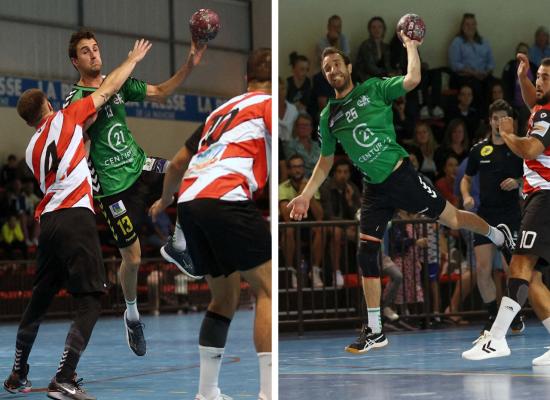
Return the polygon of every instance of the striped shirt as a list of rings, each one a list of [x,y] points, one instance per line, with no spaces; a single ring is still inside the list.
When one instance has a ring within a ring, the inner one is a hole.
[[[541,190],[550,190],[550,103],[543,105],[537,105],[533,108],[529,122],[527,135],[534,137],[540,140],[546,149],[533,160],[524,160],[523,193],[526,195]]]
[[[231,201],[243,201],[252,199],[253,193],[266,185],[269,173],[271,149],[271,96],[260,92],[250,92],[233,98],[218,108],[207,118],[196,153],[191,160],[180,187],[178,203],[185,202],[201,198],[210,198]]]
[[[96,112],[91,96],[72,104],[68,107],[44,118],[39,124],[39,128],[32,137],[26,151],[26,162],[39,184],[44,197],[38,205],[35,211],[35,218],[39,219],[42,214],[66,208],[80,207],[89,208],[93,213],[93,205],[90,173],[88,169],[81,125]]]

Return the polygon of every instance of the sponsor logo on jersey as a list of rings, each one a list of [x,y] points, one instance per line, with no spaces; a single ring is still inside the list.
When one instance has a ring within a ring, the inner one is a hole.
[[[122,200],[119,200],[119,201],[113,204],[109,205],[109,208],[114,218],[116,218],[126,213],[126,209],[124,205]]]
[[[123,125],[120,123],[116,123],[109,129],[108,136],[108,141],[109,145],[113,150],[117,152],[121,152],[125,151],[128,147],[127,138],[125,137],[124,130],[120,129]]]
[[[353,130],[353,137],[355,141],[359,146],[369,148],[373,146],[374,144],[378,142],[378,138],[373,139],[374,133],[368,128],[366,123],[360,123],[355,126]]]
[[[481,156],[485,157],[489,155],[493,152],[494,149],[493,146],[489,145],[485,145],[487,146],[483,146],[480,153],[481,155]]]
[[[363,107],[367,106],[370,102],[370,100],[367,95],[363,95],[358,99],[357,104],[358,107]]]

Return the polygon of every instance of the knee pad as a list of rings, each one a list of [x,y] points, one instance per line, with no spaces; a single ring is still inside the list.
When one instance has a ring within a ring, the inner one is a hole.
[[[362,272],[362,277],[371,277],[373,278],[380,277],[380,269],[379,265],[380,261],[379,251],[381,246],[379,242],[368,240],[360,240],[358,248],[357,256],[357,260]]]

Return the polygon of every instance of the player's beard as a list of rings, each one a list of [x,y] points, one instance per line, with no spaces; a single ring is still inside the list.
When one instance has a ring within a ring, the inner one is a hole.
[[[550,91],[546,92],[541,98],[537,98],[536,100],[536,104],[540,105],[544,105],[550,103]]]
[[[336,92],[343,92],[347,90],[351,84],[351,74],[346,74],[348,75],[343,74],[344,77],[343,80],[342,84],[338,86],[333,86],[331,83],[331,85]]]

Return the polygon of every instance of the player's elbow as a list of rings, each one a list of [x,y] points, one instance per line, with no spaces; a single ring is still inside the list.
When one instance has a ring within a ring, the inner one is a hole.
[[[411,76],[407,75],[404,80],[403,82],[403,86],[406,91],[410,91],[417,87],[419,85],[420,81],[420,76],[416,77],[417,76]]]

